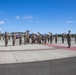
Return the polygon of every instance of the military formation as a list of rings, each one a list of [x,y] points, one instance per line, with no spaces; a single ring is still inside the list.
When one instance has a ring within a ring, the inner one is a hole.
[[[56,44],[58,40],[58,36],[57,32],[54,36],[50,31],[48,34],[45,34],[43,35],[38,32],[37,34],[32,33],[31,36],[29,33],[25,32],[23,36],[21,35],[20,34],[18,38],[19,40],[19,45],[22,45],[22,38],[24,38],[24,43],[25,45],[30,43],[33,44],[37,43],[38,44],[44,44],[48,43],[52,44],[53,39],[54,39]],[[12,37],[12,46],[15,46],[16,40],[16,35],[13,31],[12,36],[10,36],[10,34],[6,32],[5,31],[5,35],[3,37],[2,35],[3,39],[4,41],[5,39],[5,46],[8,46],[8,40],[10,40],[10,37]],[[71,46],[71,33],[69,30],[67,34],[62,33],[62,37],[61,35],[62,40],[62,44],[64,44],[65,37],[67,40],[68,48],[72,47]],[[76,33],[75,35],[75,44],[76,42]],[[0,39],[1,41],[1,33],[0,35]]]

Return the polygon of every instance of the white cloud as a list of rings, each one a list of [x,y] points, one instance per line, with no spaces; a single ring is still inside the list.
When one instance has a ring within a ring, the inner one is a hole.
[[[32,16],[25,16],[21,18],[24,19],[28,19],[26,20],[30,19],[34,19],[33,18]]]
[[[19,20],[21,18],[18,16],[16,16],[16,20]]]
[[[75,23],[75,21],[69,20],[65,23],[72,24],[70,23]]]
[[[16,20],[23,19],[27,21],[28,22],[32,22],[34,18],[32,17],[34,16],[28,15],[24,16],[20,16],[22,17],[18,16],[15,16],[15,18]]]
[[[5,22],[4,21],[0,21],[0,24],[4,24]]]

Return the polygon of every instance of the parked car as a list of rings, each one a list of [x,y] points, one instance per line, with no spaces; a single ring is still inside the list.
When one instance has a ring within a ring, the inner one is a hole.
[[[20,37],[20,35],[16,35],[16,39],[19,39]]]

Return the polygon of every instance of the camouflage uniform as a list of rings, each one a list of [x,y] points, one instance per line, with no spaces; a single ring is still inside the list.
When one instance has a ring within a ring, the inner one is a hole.
[[[24,35],[24,44],[26,44],[26,32]]]
[[[40,33],[38,31],[37,38],[37,43],[41,44],[41,40],[42,38]]]
[[[41,44],[41,40],[42,36],[40,35],[39,35],[39,44]]]
[[[13,32],[12,37],[12,44],[14,47],[15,43],[15,34]]]
[[[35,37],[34,33],[32,33],[31,40],[32,40],[32,44],[36,43],[35,42]]]
[[[22,38],[20,34],[19,41],[19,45],[23,44],[22,43]]]
[[[39,34],[37,34],[37,43],[39,43]]]
[[[51,44],[52,42],[52,33],[49,34],[49,40]]]
[[[27,32],[25,35],[25,44],[28,44],[29,42],[29,34]]]
[[[76,43],[76,33],[75,35],[75,45]]]
[[[71,36],[70,31],[68,31],[67,38],[68,48],[70,48],[71,44]]]
[[[1,39],[1,32],[0,34],[0,41]]]
[[[29,34],[27,34],[27,43],[28,45],[30,41],[29,40]]]
[[[7,46],[8,42],[8,35],[6,31],[5,33],[5,46]]]

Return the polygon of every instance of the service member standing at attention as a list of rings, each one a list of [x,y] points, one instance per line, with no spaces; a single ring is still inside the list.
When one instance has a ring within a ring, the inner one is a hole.
[[[43,44],[43,35],[41,35],[41,41]]]
[[[19,41],[19,45],[22,45],[22,38],[20,34]]]
[[[55,43],[57,43],[57,38],[58,36],[56,32],[55,37]]]
[[[30,43],[29,38],[29,33],[27,33],[27,44],[29,44]]]
[[[6,31],[5,33],[5,46],[7,46],[8,42],[8,35]]]
[[[68,48],[70,48],[71,44],[71,34],[69,29],[67,36],[67,38]]]
[[[52,33],[49,33],[49,40],[52,45]]]
[[[0,34],[0,41],[1,39],[1,32]]]
[[[12,38],[12,44],[14,47],[15,43],[15,33],[13,31]]]
[[[41,41],[42,37],[40,33],[38,32],[37,36],[37,40],[38,44],[41,44]]]
[[[39,37],[40,33],[38,31],[37,36],[37,42],[39,45]]]
[[[76,33],[75,35],[75,45],[76,43]]]
[[[39,38],[39,44],[41,44],[41,39],[42,37],[40,33]]]
[[[50,37],[50,31],[47,36],[47,40],[49,44],[49,38],[50,40],[49,35]]]
[[[32,44],[36,43],[35,42],[34,37],[34,33],[33,32],[31,36]]]

